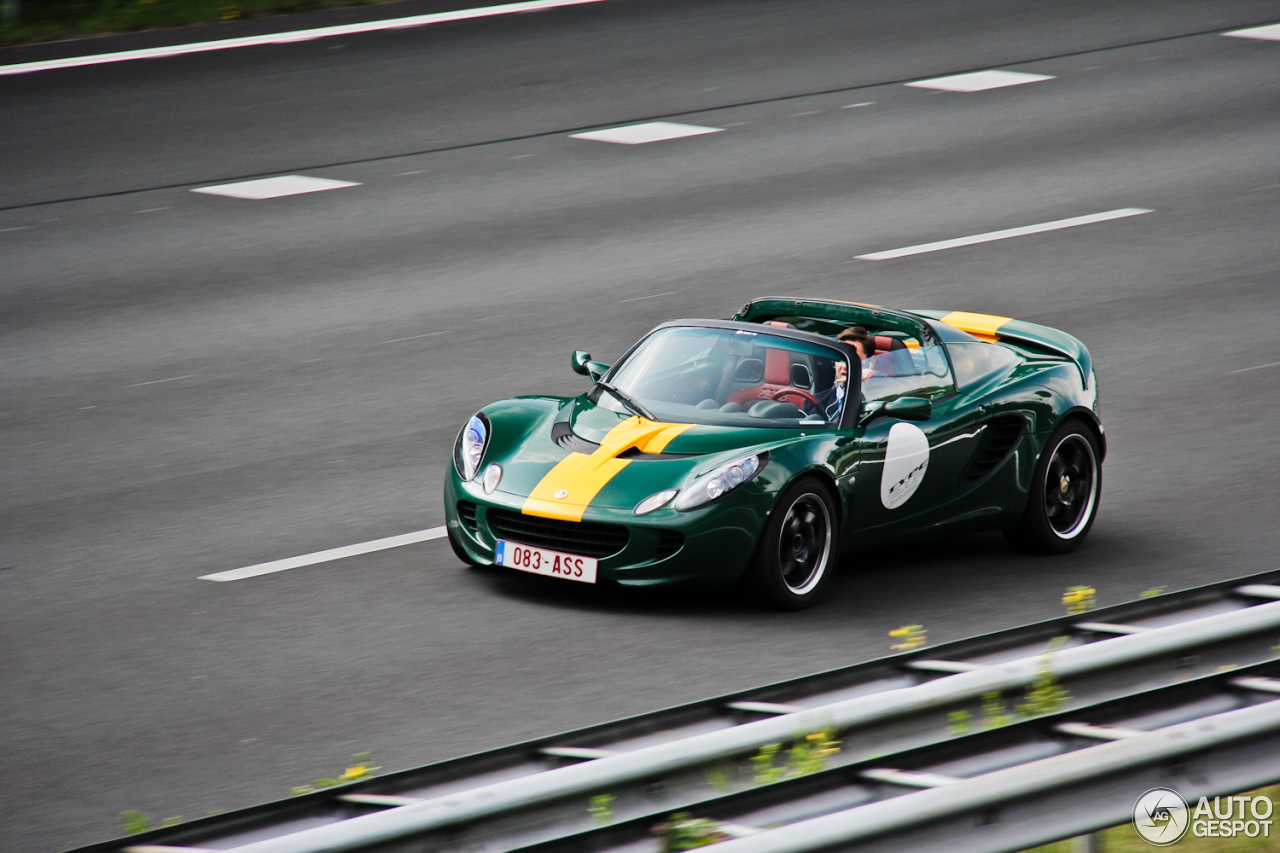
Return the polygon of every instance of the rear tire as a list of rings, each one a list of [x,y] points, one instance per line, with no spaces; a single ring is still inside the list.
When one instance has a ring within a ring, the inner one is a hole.
[[[794,611],[810,607],[820,599],[835,569],[839,552],[839,517],[834,501],[829,492],[817,478],[808,477],[795,481],[782,492],[760,538],[746,577],[754,597],[765,607],[787,611]]]
[[[1017,526],[1006,532],[1007,539],[1021,548],[1038,553],[1066,553],[1078,547],[1088,533],[1096,517],[1100,500],[1102,477],[1097,441],[1089,429],[1076,420],[1061,426],[1052,434],[1035,467],[1024,515]]]

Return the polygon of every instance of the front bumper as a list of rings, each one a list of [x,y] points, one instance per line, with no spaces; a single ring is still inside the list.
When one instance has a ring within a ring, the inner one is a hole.
[[[604,525],[625,530],[625,545],[598,557],[598,575],[602,580],[635,586],[678,584],[731,584],[740,578],[752,556],[763,522],[768,513],[767,496],[750,484],[705,507],[684,514],[668,507],[639,518],[628,509],[589,506],[581,523],[550,520],[520,514],[525,498],[498,492],[486,496],[475,482],[462,482],[451,468],[444,489],[448,533],[453,540],[478,565],[493,565],[498,538],[576,554],[572,544],[548,544],[541,536],[553,536],[559,542],[572,542],[576,533],[599,549],[612,548],[600,540],[616,541],[618,530],[607,531],[613,539],[596,535],[591,525]]]

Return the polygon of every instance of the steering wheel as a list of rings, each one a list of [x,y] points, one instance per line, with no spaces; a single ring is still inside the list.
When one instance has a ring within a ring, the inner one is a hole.
[[[824,409],[817,397],[808,391],[798,388],[790,387],[776,393],[771,399],[775,401],[779,401],[783,398],[790,395],[798,396],[810,403],[820,412]]]

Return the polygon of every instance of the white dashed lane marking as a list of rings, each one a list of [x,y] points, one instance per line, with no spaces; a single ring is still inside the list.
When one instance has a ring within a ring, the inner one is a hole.
[[[191,192],[253,200],[261,200],[349,187],[360,186],[360,184],[352,182],[295,175],[283,176],[193,189]]]
[[[239,580],[369,553],[446,537],[446,528],[442,526],[410,533],[279,560],[201,576],[199,579],[216,582],[225,582]]]
[[[148,381],[132,384],[125,387],[134,388],[170,382],[188,378],[192,378],[196,375],[183,375],[164,379]]]
[[[1280,41],[1280,23],[1226,32],[1223,36],[1243,38]]]
[[[1153,212],[1147,209],[1127,208],[1021,227],[991,232],[856,256],[859,260],[885,260],[1033,234],[1080,226]]]
[[[722,128],[705,127],[668,122],[650,122],[636,125],[626,126],[575,134],[571,134],[572,138],[582,139],[628,145],[642,144],[699,135],[721,132]]]
[[[617,301],[613,304],[620,304],[649,299],[678,294],[681,291],[673,291],[626,299]]]
[[[912,87],[958,92],[974,92],[1053,79],[1053,76],[995,70],[986,70],[912,82],[904,85]]]
[[[603,2],[603,0],[532,0],[492,6],[314,29],[162,47],[0,66],[0,75],[7,75],[135,60],[165,57],[262,45],[300,42],[329,37],[422,26],[447,22],[506,15],[553,8]]]
[[[451,330],[444,330],[440,331],[384,341],[381,343],[386,344],[414,340],[440,335],[449,334]]]
[[[1229,371],[1229,374],[1233,374],[1280,366],[1280,362],[1269,363],[1245,368]]]

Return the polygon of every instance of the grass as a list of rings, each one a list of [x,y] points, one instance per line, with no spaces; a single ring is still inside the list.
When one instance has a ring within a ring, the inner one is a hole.
[[[0,45],[30,43],[102,34],[128,32],[300,12],[339,7],[370,5],[379,0],[21,0],[20,20],[0,22]]]
[[[1196,838],[1189,832],[1178,842],[1163,848],[1156,848],[1143,841],[1131,825],[1127,824],[1100,831],[1098,835],[1098,853],[1149,853],[1157,849],[1170,851],[1174,853],[1263,853],[1280,851],[1280,785],[1247,793],[1252,796],[1257,794],[1269,796],[1276,805],[1272,818],[1271,837],[1250,838],[1242,836],[1237,838]],[[1073,853],[1073,840],[1066,840],[1035,848],[1023,853]],[[1190,806],[1194,809],[1196,804],[1192,802]]]

